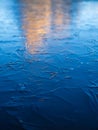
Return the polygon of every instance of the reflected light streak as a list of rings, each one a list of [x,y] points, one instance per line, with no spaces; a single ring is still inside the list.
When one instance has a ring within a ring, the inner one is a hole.
[[[3,1],[5,0],[1,0],[0,3],[0,39],[5,41],[9,40],[7,41],[12,40],[10,39],[14,37],[12,36],[18,35],[19,37],[20,34],[18,22],[17,17],[15,15],[15,10],[12,6],[12,8],[9,8],[9,4],[7,3],[10,2],[8,3],[12,4],[13,6],[14,1],[13,0],[9,0],[8,2],[5,2]]]
[[[97,28],[98,22],[98,17],[95,16],[98,16],[98,2],[95,2],[91,1],[93,2],[89,1],[91,2],[88,1],[86,2],[80,2],[79,7],[80,7],[78,13],[76,21],[77,21],[77,27],[80,28],[86,28],[84,29],[88,28],[89,25],[96,26]]]
[[[70,23],[70,15],[69,11],[70,7],[70,4],[68,4],[63,0],[60,1],[56,0],[55,1],[51,0],[33,0],[35,1],[27,0],[22,1],[23,4],[24,2],[24,6],[25,5],[22,10],[23,18],[23,28],[25,32],[26,38],[26,47],[29,52],[29,53],[34,54],[40,52],[40,46],[41,48],[44,44],[44,39],[45,37],[50,38],[65,38],[69,36],[68,31]]]
[[[70,33],[69,35],[70,20],[71,19],[70,16],[70,4],[71,4],[70,0],[65,0],[67,1],[62,0],[58,1],[59,0],[55,0],[55,2],[53,6],[54,6],[53,19],[53,23],[55,27],[54,31],[52,35],[53,36],[56,38],[61,38],[59,39],[64,38],[65,38],[69,37]],[[55,32],[57,33],[54,33]]]
[[[23,27],[25,31],[27,43],[26,42],[26,46],[30,53],[32,54],[36,53],[39,47],[41,47],[43,40],[43,36],[44,38],[45,34],[49,33],[50,27],[50,12],[51,14],[50,6],[51,2],[50,4],[50,0],[44,1],[45,0],[41,0],[41,3],[40,1],[30,2],[30,0],[27,0],[23,1],[27,3],[25,4],[27,4],[25,9],[23,9],[23,13],[25,14],[24,18],[25,17],[23,21],[24,21],[24,25]]]

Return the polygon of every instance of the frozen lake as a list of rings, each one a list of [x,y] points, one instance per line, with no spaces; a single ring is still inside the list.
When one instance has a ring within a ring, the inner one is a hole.
[[[0,130],[61,130],[98,130],[98,0],[74,0],[72,3],[72,0],[5,0],[0,0]]]

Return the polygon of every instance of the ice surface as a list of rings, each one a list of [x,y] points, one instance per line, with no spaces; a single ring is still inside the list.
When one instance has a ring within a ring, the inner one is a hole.
[[[4,0],[0,0],[0,130],[11,130],[15,129],[20,130],[24,129],[27,130],[69,130],[97,130],[98,128],[98,60],[98,4],[97,0],[73,0],[75,1],[67,0]]]

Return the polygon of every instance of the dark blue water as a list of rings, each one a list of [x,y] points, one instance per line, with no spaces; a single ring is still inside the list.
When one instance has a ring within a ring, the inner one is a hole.
[[[98,128],[98,4],[97,0],[29,0],[0,0],[0,130],[53,130],[97,130]]]

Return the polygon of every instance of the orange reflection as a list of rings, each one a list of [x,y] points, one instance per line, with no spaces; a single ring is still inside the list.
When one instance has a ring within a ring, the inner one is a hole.
[[[50,25],[50,12],[51,14],[50,7],[51,7],[50,4],[50,0],[45,1],[43,0],[40,1],[38,0],[32,2],[31,0],[24,0],[23,3],[25,3],[26,7],[24,9],[23,7],[24,22],[23,20],[24,24],[24,28],[26,36],[26,40],[27,40],[26,46],[29,51],[29,52],[33,54],[37,52],[38,47],[41,47],[43,38],[45,34],[49,32],[50,28],[49,29]]]
[[[70,18],[69,15],[69,7],[66,3],[64,6],[64,10],[62,6],[64,1],[62,0],[43,0],[23,0],[22,3],[23,4],[24,2],[23,13],[23,29],[24,27],[27,43],[26,41],[26,46],[29,52],[29,53],[33,54],[38,53],[39,48],[43,45],[43,40],[46,35],[50,37],[55,37],[55,33],[52,31],[51,26],[55,25],[54,31],[56,32],[56,36],[57,38],[61,37],[61,32],[64,38],[68,36],[68,33],[62,33],[62,31],[66,30],[69,25]],[[66,9],[64,13],[64,11],[65,7]],[[53,5],[54,7],[52,10]],[[54,5],[53,4],[54,1]]]
[[[69,15],[70,11],[69,13],[70,9],[70,2],[71,4],[70,0],[67,1],[67,0],[66,1],[62,0],[60,0],[57,4],[53,5],[55,6],[55,11],[54,16],[55,14],[55,19],[54,20],[55,24],[59,26],[60,25],[66,25],[64,26],[68,27],[70,19],[70,13]],[[64,24],[64,22],[65,22],[65,23]]]
[[[69,32],[68,31],[70,23],[70,7],[71,1],[69,0],[65,0],[67,1],[62,0],[58,1],[59,0],[54,0],[54,6],[53,4],[54,8],[53,17],[54,15],[53,19],[53,23],[55,26],[55,32],[57,33],[54,33],[54,37],[59,38],[65,38],[69,37]]]

